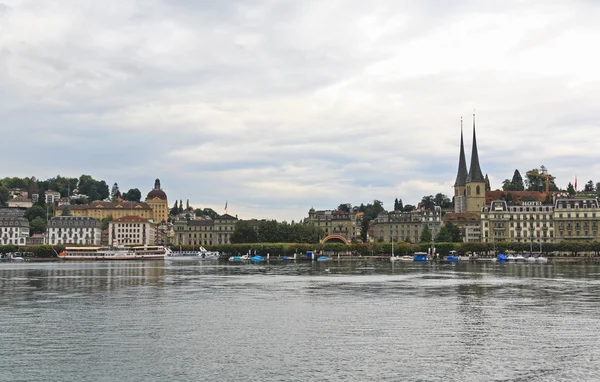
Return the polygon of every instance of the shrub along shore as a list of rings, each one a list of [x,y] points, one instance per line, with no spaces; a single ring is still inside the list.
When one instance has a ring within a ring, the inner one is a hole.
[[[250,252],[265,256],[268,254],[272,256],[293,256],[296,252],[300,257],[308,251],[317,251],[335,255],[374,256],[389,256],[392,252],[392,243],[360,243],[347,245],[340,243],[311,244],[291,243],[250,243],[248,244],[232,244],[205,246],[208,250],[218,251],[227,255],[245,254]],[[437,253],[445,257],[452,250],[462,254],[474,253],[490,255],[509,251],[521,253],[541,253],[539,244],[498,242],[496,243],[434,243]],[[600,256],[600,242],[594,241],[565,241],[560,243],[542,244],[541,251],[547,256]],[[19,247],[12,245],[1,245],[0,253],[4,254],[10,252],[33,252],[38,258],[51,258],[63,251],[65,246],[59,245],[54,246],[46,245]],[[403,242],[396,242],[393,247],[394,254],[399,256],[411,254],[415,252],[427,252],[433,243],[423,243],[414,244]],[[197,250],[200,246],[191,246],[172,246],[172,250]]]

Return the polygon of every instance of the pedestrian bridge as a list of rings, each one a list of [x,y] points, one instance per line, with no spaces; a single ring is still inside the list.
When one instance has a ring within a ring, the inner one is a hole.
[[[347,239],[340,235],[333,234],[325,237],[321,240],[321,244],[330,243],[342,243],[347,245],[349,243]]]

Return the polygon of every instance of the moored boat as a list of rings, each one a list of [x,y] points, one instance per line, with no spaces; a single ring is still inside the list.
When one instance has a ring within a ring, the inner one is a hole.
[[[209,251],[202,247],[198,250],[190,251],[177,251],[167,250],[165,258],[166,260],[175,261],[180,261],[203,260],[218,260],[220,256],[219,252]]]
[[[127,247],[123,246],[103,247],[66,247],[64,251],[59,254],[59,258],[65,260],[146,260],[153,259],[160,260],[164,259],[167,251],[165,247],[161,246],[147,245],[145,246],[137,246]]]
[[[413,256],[413,261],[425,261],[429,260],[428,255],[426,252],[415,252]]]

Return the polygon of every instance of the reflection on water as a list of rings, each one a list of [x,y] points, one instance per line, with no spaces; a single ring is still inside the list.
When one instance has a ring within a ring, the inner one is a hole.
[[[339,381],[395,380],[596,380],[600,375],[598,357],[600,290],[600,266],[592,264],[514,264],[468,263],[453,264],[377,262],[277,263],[259,265],[204,262],[195,264],[152,262],[29,263],[0,264],[0,359],[5,360],[0,380],[71,380],[75,381],[118,380],[126,381],[151,380]]]

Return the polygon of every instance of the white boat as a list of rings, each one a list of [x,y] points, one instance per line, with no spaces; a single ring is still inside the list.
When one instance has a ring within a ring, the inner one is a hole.
[[[512,255],[508,255],[507,258],[508,261],[515,261],[516,259],[516,257],[515,256],[511,254]]]
[[[529,255],[529,256],[525,258],[525,261],[530,262],[535,262],[536,260],[536,259],[533,255]]]
[[[24,260],[24,258],[17,254],[9,253],[7,257],[8,261],[11,262],[23,262]]]
[[[165,247],[161,246],[148,245],[144,246],[137,246],[127,247],[123,246],[103,247],[66,247],[64,251],[59,254],[59,258],[65,260],[134,260],[157,259],[164,259],[167,251]]]
[[[525,259],[525,258],[522,254],[518,254],[515,256],[515,260],[518,261],[524,261]]]
[[[535,260],[537,261],[535,262],[546,263],[548,262],[548,259],[546,257],[542,256],[538,256]]]
[[[397,260],[400,261],[409,262],[413,262],[414,260],[412,256],[405,255],[405,256],[396,257]]]
[[[165,258],[166,260],[175,261],[202,260],[218,260],[220,256],[219,252],[209,251],[202,247],[198,250],[192,251],[177,251],[167,250]]]

